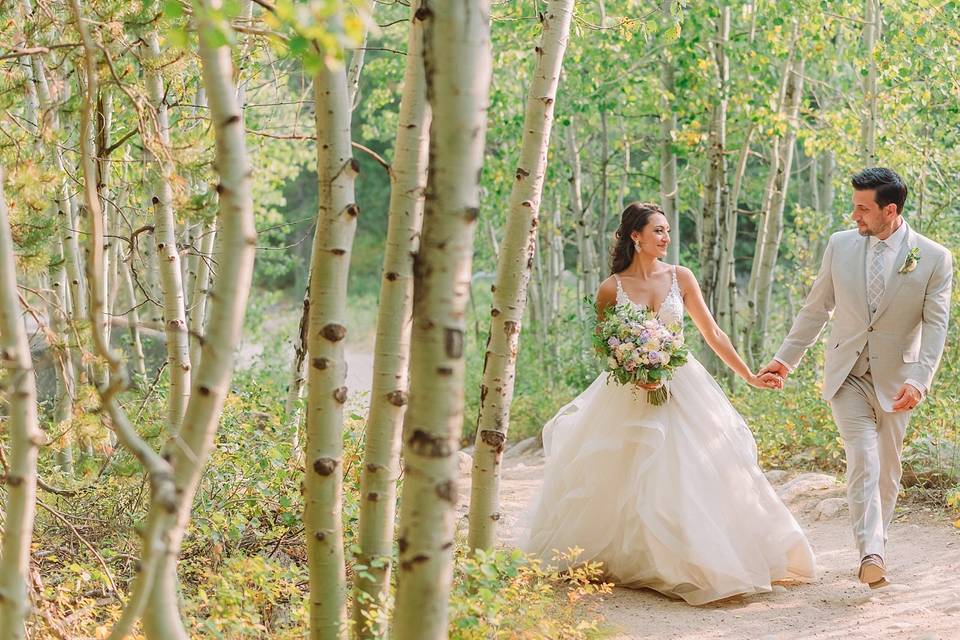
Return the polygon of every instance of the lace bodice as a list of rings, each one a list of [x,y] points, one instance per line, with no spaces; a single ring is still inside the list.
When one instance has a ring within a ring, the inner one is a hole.
[[[657,317],[664,323],[678,323],[682,325],[684,314],[684,305],[677,278],[675,265],[672,270],[672,282],[667,294],[656,312]],[[613,274],[617,284],[617,294],[616,301],[618,305],[627,304],[639,309],[648,309],[647,305],[635,303],[629,298],[623,289],[621,280],[618,274]]]

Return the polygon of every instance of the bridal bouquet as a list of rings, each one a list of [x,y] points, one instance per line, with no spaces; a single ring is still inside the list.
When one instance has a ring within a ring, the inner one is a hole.
[[[600,355],[604,357],[609,375],[622,385],[633,384],[665,383],[671,378],[675,369],[686,362],[688,351],[684,345],[682,327],[679,323],[665,324],[651,311],[622,303],[608,310],[603,321],[598,322],[593,337],[594,346]],[[648,402],[658,406],[663,404],[669,399],[669,390],[662,384],[657,389],[648,391]]]

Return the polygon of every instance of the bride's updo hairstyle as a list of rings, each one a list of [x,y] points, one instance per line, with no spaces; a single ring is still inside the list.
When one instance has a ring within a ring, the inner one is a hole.
[[[626,207],[621,215],[621,223],[615,234],[616,242],[611,251],[611,273],[615,274],[623,271],[631,264],[636,251],[631,235],[634,231],[641,232],[649,222],[652,215],[659,214],[663,215],[663,211],[659,205],[652,203],[633,202]]]

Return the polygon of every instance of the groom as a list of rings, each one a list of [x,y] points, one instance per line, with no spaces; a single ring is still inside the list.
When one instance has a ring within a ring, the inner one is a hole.
[[[786,377],[799,363],[806,350],[813,345],[832,315],[834,319],[826,350],[822,397],[829,402],[846,450],[849,511],[861,559],[858,579],[872,588],[888,585],[884,560],[888,526],[892,520],[902,471],[900,457],[906,428],[912,411],[928,393],[942,354],[947,333],[952,275],[952,257],[948,250],[911,229],[901,215],[908,191],[899,175],[887,168],[868,168],[853,177],[853,219],[858,228],[833,234],[825,251],[819,273],[791,329],[773,360],[762,370]]]

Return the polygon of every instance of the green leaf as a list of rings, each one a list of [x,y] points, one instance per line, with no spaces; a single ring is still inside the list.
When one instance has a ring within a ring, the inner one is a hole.
[[[183,7],[178,0],[165,0],[163,7],[163,15],[168,18],[174,19],[182,17],[185,13]]]

